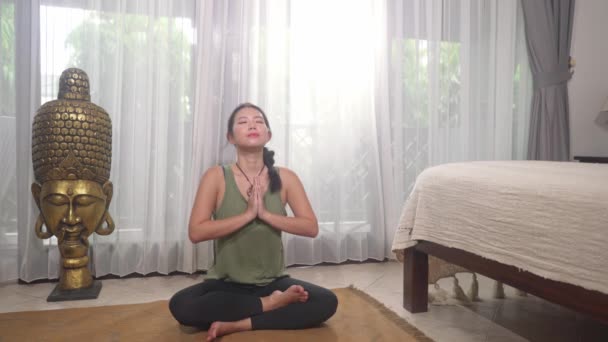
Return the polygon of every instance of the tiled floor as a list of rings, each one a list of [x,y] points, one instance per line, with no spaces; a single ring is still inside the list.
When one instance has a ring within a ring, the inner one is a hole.
[[[479,293],[482,301],[468,306],[456,304],[438,306],[433,304],[428,312],[412,315],[402,308],[402,278],[401,263],[389,262],[289,268],[288,272],[294,277],[330,288],[338,288],[352,285],[365,291],[437,341],[608,341],[608,327],[571,311],[532,296],[521,297],[516,294],[514,289],[505,287],[507,299],[492,299],[494,281],[479,276]],[[98,299],[78,301],[47,303],[46,299],[56,283],[46,283],[30,285],[6,284],[0,285],[0,312],[39,310],[147,302],[162,299],[167,299],[178,290],[202,280],[202,275],[186,276],[181,275],[138,278],[103,280],[103,287]],[[462,288],[466,291],[471,284],[471,275],[459,273],[458,278]],[[452,282],[449,278],[440,281],[441,287],[451,293]]]

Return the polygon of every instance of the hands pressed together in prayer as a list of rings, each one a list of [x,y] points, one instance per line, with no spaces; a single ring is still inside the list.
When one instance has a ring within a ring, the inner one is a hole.
[[[248,206],[246,212],[252,220],[258,218],[264,221],[269,212],[266,209],[264,203],[264,194],[267,186],[263,188],[261,177],[253,177],[253,188],[250,196],[248,200]]]

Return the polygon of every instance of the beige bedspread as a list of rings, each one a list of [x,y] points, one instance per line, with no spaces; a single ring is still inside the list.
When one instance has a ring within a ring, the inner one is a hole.
[[[473,162],[446,164],[430,168],[420,174],[413,190],[403,208],[399,225],[394,237],[392,249],[396,252],[414,245],[418,239],[464,250],[508,265],[512,265],[549,279],[570,283],[608,294],[608,165],[566,162],[518,161],[498,161],[494,162]]]

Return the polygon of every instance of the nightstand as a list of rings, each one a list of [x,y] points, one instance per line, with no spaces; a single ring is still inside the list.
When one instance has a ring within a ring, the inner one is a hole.
[[[574,160],[585,163],[600,163],[604,164],[608,163],[608,157],[588,156],[574,156]]]

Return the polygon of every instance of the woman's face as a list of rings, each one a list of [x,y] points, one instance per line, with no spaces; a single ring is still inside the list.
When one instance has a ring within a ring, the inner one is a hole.
[[[228,134],[228,140],[233,144],[241,148],[256,147],[262,147],[271,139],[271,133],[266,125],[263,115],[254,108],[247,107],[240,110],[236,113],[232,130],[232,135]]]

